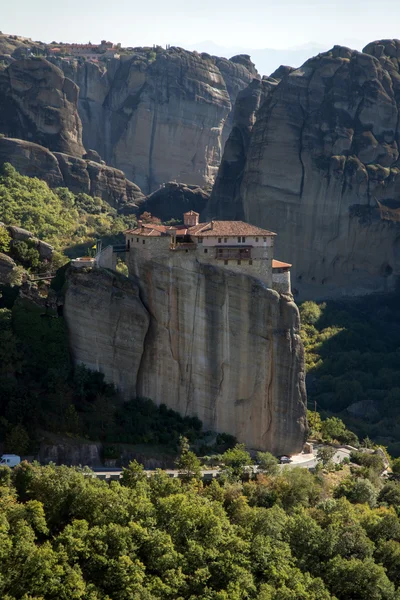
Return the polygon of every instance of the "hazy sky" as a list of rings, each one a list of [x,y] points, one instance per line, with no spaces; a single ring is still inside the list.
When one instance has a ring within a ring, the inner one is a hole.
[[[241,46],[247,48],[286,48],[312,42],[328,47],[338,43],[361,47],[374,39],[400,37],[400,0],[394,0],[274,0],[253,0],[249,2],[237,0],[69,0],[62,2],[58,0],[5,0],[1,12],[0,27],[3,33],[14,33],[43,41],[96,42],[104,38],[130,46],[161,44],[188,46],[204,40],[210,40],[223,46]]]

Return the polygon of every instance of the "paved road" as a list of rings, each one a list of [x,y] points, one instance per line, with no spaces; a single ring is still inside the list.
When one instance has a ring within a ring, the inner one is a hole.
[[[317,463],[316,457],[310,454],[306,455],[303,454],[292,457],[292,462],[287,464],[280,465],[281,468],[289,468],[298,467],[310,469],[315,467]],[[122,469],[118,468],[110,468],[106,469],[102,468],[92,468],[98,478],[105,479],[118,480],[122,473]],[[202,470],[202,474],[205,479],[211,479],[219,475],[219,468],[214,469],[208,469]],[[179,470],[165,469],[164,471],[172,478],[179,476]],[[156,471],[154,470],[145,470],[145,472],[149,477]],[[257,471],[257,466],[253,466],[254,470]]]

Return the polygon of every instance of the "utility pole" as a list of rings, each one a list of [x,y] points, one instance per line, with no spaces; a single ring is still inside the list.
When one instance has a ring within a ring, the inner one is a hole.
[[[315,399],[314,402],[314,432],[316,428],[317,416],[317,403]]]

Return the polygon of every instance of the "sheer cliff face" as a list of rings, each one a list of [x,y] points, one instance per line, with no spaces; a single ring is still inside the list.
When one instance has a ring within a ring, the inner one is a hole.
[[[253,79],[249,86],[238,94],[233,113],[232,128],[224,149],[223,157],[213,189],[204,214],[204,220],[213,219],[244,220],[243,204],[240,193],[240,189],[243,177],[251,134],[256,118],[256,114],[262,104],[273,91],[278,83],[276,79],[265,78],[261,79]]]
[[[107,68],[89,63],[69,65],[62,65],[66,75],[74,80],[80,88],[79,111],[82,121],[85,147],[96,149],[107,163],[121,169],[147,193],[154,191],[162,183],[173,179],[202,186],[213,181],[221,158],[221,147],[229,131],[224,126],[238,92],[249,84],[256,72],[250,60],[238,57],[231,61],[174,48],[165,51],[160,48],[154,53],[140,49],[130,58],[108,60]]]
[[[251,134],[240,192],[239,204],[247,221],[278,231],[277,248],[280,257],[293,263],[293,285],[303,297],[328,297],[345,293],[359,294],[391,288],[400,272],[400,227],[397,223],[381,220],[376,200],[398,201],[400,188],[399,167],[399,119],[400,83],[399,70],[400,42],[385,41],[372,43],[361,53],[340,46],[309,60],[299,69],[285,73],[275,90],[262,105]],[[216,203],[225,202],[222,191]]]
[[[11,137],[30,140],[46,147],[53,151],[63,152],[76,156],[82,156],[85,152],[82,142],[82,125],[77,111],[78,88],[70,79],[66,78],[60,69],[46,60],[40,58],[15,61],[6,68],[0,71],[0,131]]]
[[[65,300],[65,313],[70,333],[71,348],[75,360],[100,370],[123,391],[126,397],[142,396],[167,405],[185,415],[197,415],[203,422],[205,428],[232,434],[251,447],[280,454],[301,451],[306,430],[303,350],[299,335],[299,318],[296,305],[287,297],[280,296],[254,279],[199,263],[188,254],[161,251],[142,261],[138,250],[130,251],[130,270],[141,279],[122,280],[119,276],[100,270],[87,273],[71,273]]]

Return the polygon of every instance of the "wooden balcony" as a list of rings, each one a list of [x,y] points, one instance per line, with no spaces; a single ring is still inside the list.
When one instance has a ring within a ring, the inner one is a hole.
[[[224,246],[222,247],[216,247],[215,250],[217,259],[226,260],[250,260],[252,257],[252,252],[251,254],[252,246]]]

